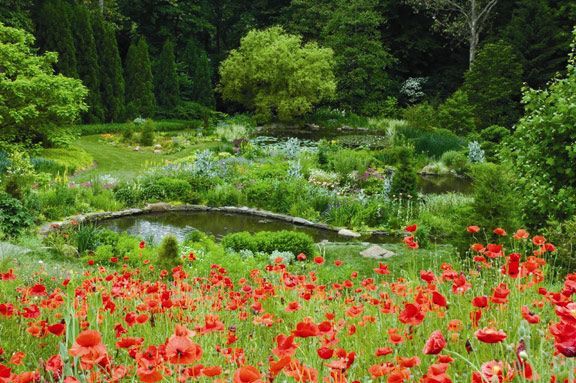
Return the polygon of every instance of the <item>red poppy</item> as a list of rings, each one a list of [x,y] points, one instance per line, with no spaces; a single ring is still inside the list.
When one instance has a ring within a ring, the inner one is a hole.
[[[316,256],[314,259],[314,261],[315,263],[320,265],[324,263],[324,258],[320,256]]]
[[[405,230],[408,232],[412,233],[417,231],[417,225],[415,224],[411,225],[409,225],[405,227]]]
[[[410,303],[404,304],[404,309],[400,312],[399,316],[399,320],[404,324],[417,325],[421,323],[424,319],[424,314],[420,306]]]
[[[507,336],[505,332],[501,330],[497,330],[490,328],[485,328],[476,331],[475,334],[476,338],[482,342],[487,343],[497,343],[501,342],[506,339]]]
[[[477,233],[480,231],[480,227],[478,226],[472,225],[467,227],[467,232],[472,234]]]
[[[333,354],[334,354],[334,350],[327,347],[322,347],[317,350],[317,352],[318,356],[323,359],[328,359],[332,358]]]
[[[493,233],[499,236],[505,236],[507,235],[506,231],[502,228],[498,228],[494,229]]]
[[[146,244],[145,241],[141,241],[139,244],[139,248],[142,249],[144,249]]]
[[[166,345],[166,355],[170,363],[175,364],[190,364],[200,359],[202,354],[202,348],[191,340],[189,336],[190,332],[185,328],[183,326],[177,325],[174,335],[170,337]]]
[[[262,376],[260,372],[256,368],[252,366],[243,366],[236,370],[233,379],[233,383],[263,383]]]
[[[434,355],[438,354],[443,350],[446,345],[446,341],[441,331],[437,330],[432,333],[428,339],[423,349],[423,353],[429,355]]]
[[[526,239],[529,237],[529,233],[526,230],[522,229],[518,229],[513,236],[513,238],[517,240]]]
[[[77,337],[69,352],[71,356],[80,358],[82,369],[92,369],[97,364],[103,361],[107,358],[106,348],[102,343],[100,332],[93,330],[83,330]]]

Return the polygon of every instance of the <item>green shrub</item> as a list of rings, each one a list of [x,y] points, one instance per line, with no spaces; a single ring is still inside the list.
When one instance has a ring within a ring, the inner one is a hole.
[[[121,198],[125,201],[131,199],[140,199],[144,201],[164,200],[175,201],[185,201],[189,198],[192,188],[189,183],[185,180],[167,177],[161,177],[148,179],[142,186],[140,193],[132,195],[130,186],[126,185],[121,188],[123,189],[128,189],[121,192],[119,188],[116,192],[117,198]]]
[[[548,260],[549,264],[558,269],[562,275],[572,272],[576,269],[576,217],[572,217],[563,222],[550,222],[546,229],[544,231],[545,236],[549,241],[557,246],[557,254],[550,255],[554,258]]]
[[[436,112],[433,106],[427,103],[416,104],[405,109],[403,113],[403,116],[406,121],[408,126],[412,128],[420,129],[425,130],[429,130],[437,126],[436,123]]]
[[[80,224],[76,229],[74,233],[75,240],[77,246],[78,254],[83,254],[88,251],[92,251],[96,249],[98,245],[98,241],[100,230],[98,227],[93,224]]]
[[[252,234],[248,232],[239,232],[228,234],[223,237],[221,244],[226,249],[231,249],[237,252],[241,250],[249,250],[253,252],[257,252],[258,246],[256,240]]]
[[[162,242],[158,250],[158,255],[156,265],[161,269],[171,270],[173,268],[181,264],[178,241],[176,237],[172,235],[168,235],[163,238]]]
[[[448,151],[443,154],[441,158],[441,162],[449,168],[459,174],[465,172],[468,163],[468,159],[466,154],[462,152],[454,151]]]
[[[459,137],[449,130],[443,129],[435,129],[424,134],[414,141],[415,148],[417,153],[423,153],[431,157],[440,158],[443,153],[452,150],[459,150],[465,147],[465,140]]]
[[[472,167],[473,187],[473,193],[474,201],[472,205],[474,214],[473,221],[469,224],[474,224],[485,228],[489,230],[497,227],[501,227],[510,230],[514,229],[520,226],[517,200],[514,193],[514,178],[510,172],[505,167],[490,163],[476,164]]]
[[[314,241],[310,236],[302,232],[286,231],[279,231],[275,232],[260,232],[254,235],[257,246],[257,250],[261,252],[270,253],[274,251],[286,252],[290,252],[296,255],[302,253],[309,255],[314,254]]]
[[[155,125],[153,121],[151,120],[146,120],[142,125],[142,131],[140,140],[140,144],[143,146],[151,146],[154,144],[155,132]]]
[[[141,185],[137,183],[128,182],[118,185],[114,192],[114,198],[118,201],[128,206],[134,206],[138,204],[144,200],[143,191]]]
[[[369,151],[360,151],[349,149],[344,149],[332,152],[329,157],[329,162],[332,169],[340,175],[342,179],[346,178],[351,172],[355,171],[362,173],[366,170],[374,159]]]
[[[66,166],[49,159],[41,157],[35,157],[31,159],[32,163],[36,172],[41,173],[48,173],[54,175],[62,175],[68,172]]]
[[[362,204],[358,201],[354,199],[350,198],[351,199],[341,200],[337,203],[331,204],[324,214],[326,221],[332,225],[337,226],[348,227],[353,226],[354,219],[362,210]]]
[[[41,212],[47,220],[54,220],[69,216],[76,213],[77,190],[69,187],[65,182],[57,182],[48,189],[42,190],[38,194]]]
[[[398,160],[395,172],[393,177],[391,191],[392,194],[397,196],[401,194],[405,196],[410,196],[415,197],[417,194],[417,175],[414,163],[414,150],[409,147],[403,147],[403,150],[398,151]]]
[[[211,190],[207,192],[205,196],[207,206],[237,206],[242,205],[245,200],[242,193],[235,185],[231,184],[222,184],[218,185]]]
[[[24,203],[8,194],[0,191],[0,231],[9,236],[16,236],[21,233],[25,229],[31,227],[35,222],[35,217],[32,211],[30,211]]]
[[[462,135],[472,132],[476,130],[475,115],[473,106],[469,103],[467,93],[461,90],[457,90],[454,94],[449,97],[438,109],[438,123],[439,127],[446,129],[454,133]]]

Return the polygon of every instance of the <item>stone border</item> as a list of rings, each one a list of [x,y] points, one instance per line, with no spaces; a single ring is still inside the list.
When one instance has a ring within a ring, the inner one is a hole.
[[[161,202],[149,204],[143,208],[134,208],[112,212],[104,212],[83,214],[70,217],[62,221],[47,223],[41,226],[38,231],[40,235],[44,236],[57,229],[69,227],[74,223],[95,222],[109,220],[124,217],[158,213],[173,212],[219,212],[248,215],[286,222],[301,226],[314,228],[338,233],[344,238],[358,238],[363,235],[345,228],[336,227],[326,224],[314,222],[301,218],[248,207],[225,206],[223,207],[213,207],[202,205],[191,205],[187,204],[179,205],[174,205],[167,203]],[[362,234],[371,236],[391,236],[389,232],[373,230]]]

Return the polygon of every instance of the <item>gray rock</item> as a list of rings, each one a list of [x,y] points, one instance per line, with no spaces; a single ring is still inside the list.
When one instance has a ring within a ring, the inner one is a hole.
[[[358,238],[362,235],[351,230],[343,228],[338,231],[338,235],[345,237],[354,238]]]
[[[361,256],[368,258],[380,259],[384,259],[389,258],[395,255],[395,253],[389,250],[383,248],[377,245],[374,245],[361,252],[360,253]]]
[[[154,212],[158,212],[167,211],[171,210],[172,206],[170,204],[163,202],[158,202],[160,203],[156,203],[148,204],[146,208],[149,211]]]

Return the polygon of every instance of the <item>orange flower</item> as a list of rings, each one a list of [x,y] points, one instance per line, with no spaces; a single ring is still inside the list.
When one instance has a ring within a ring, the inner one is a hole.
[[[263,383],[262,376],[260,372],[256,368],[252,366],[243,366],[236,370],[233,380],[234,383]]]
[[[68,352],[71,356],[80,358],[81,366],[84,369],[92,369],[97,364],[103,361],[107,358],[106,348],[102,343],[101,336],[99,332],[95,330],[84,330],[77,336],[76,340]]]

